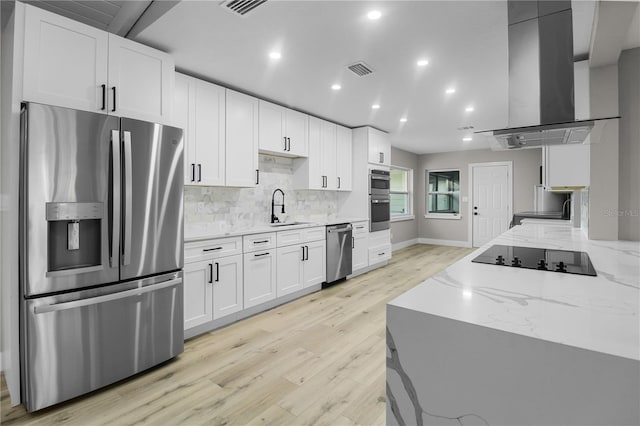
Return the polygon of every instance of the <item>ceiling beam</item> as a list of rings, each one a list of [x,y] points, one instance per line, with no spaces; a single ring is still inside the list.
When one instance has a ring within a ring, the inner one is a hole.
[[[133,38],[140,34],[145,29],[161,17],[180,2],[179,0],[154,0],[156,1],[151,1],[142,14],[126,34],[125,37],[129,38]]]
[[[151,0],[142,0],[138,1],[124,1],[118,12],[109,25],[107,29],[108,32],[124,37],[141,17],[152,2]]]
[[[616,64],[628,34],[630,25],[633,19],[636,9],[639,4],[637,1],[599,1],[596,9],[590,47],[589,62],[591,68],[609,65]]]

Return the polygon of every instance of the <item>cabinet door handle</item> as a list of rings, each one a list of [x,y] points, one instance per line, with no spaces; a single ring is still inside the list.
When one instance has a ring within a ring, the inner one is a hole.
[[[356,238],[352,237],[352,249],[356,248],[355,247],[355,239]]]
[[[207,282],[212,283],[213,283],[213,264],[211,263],[209,263],[209,281]]]
[[[309,260],[309,248],[308,246],[304,246],[306,247],[306,260]]]
[[[114,85],[112,88],[113,97],[113,101],[112,112],[115,112],[116,110],[116,104],[117,100],[116,95],[116,88]]]
[[[288,146],[288,150],[290,153],[291,149],[291,141],[289,137],[287,137]]]
[[[214,263],[216,264],[216,277],[215,282],[219,282],[219,264],[218,262]]]
[[[216,251],[219,250],[223,248],[224,247],[220,246],[219,247],[203,249],[203,253],[204,252]]]
[[[270,241],[268,240],[261,240],[259,241],[254,241],[253,244],[260,244],[267,243]]]
[[[101,110],[106,110],[106,84],[102,84],[101,86],[102,90],[102,105]]]
[[[195,176],[196,170],[195,172],[196,167],[195,163],[191,163],[191,167],[192,171],[191,176],[191,182],[195,182],[196,178]]]
[[[259,169],[256,169],[256,185],[260,184],[259,183]]]
[[[305,261],[305,246],[301,246],[302,252],[302,259],[300,260]]]
[[[198,164],[198,182],[201,182],[201,171],[202,169],[201,164]]]
[[[341,178],[339,177],[337,177],[337,188],[340,189],[341,187]]]
[[[254,257],[258,257],[265,256],[271,254],[268,252],[264,253],[258,254],[254,254]]]
[[[379,154],[379,163],[383,163],[383,154],[381,151]]]
[[[284,147],[284,151],[287,151],[287,137],[283,137]]]

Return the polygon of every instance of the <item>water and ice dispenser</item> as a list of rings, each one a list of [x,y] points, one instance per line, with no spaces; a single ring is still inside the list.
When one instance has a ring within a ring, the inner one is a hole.
[[[98,267],[102,264],[101,260],[103,207],[103,203],[85,203],[66,202],[62,203],[46,203],[46,217],[48,225],[48,271],[52,273],[84,268]]]

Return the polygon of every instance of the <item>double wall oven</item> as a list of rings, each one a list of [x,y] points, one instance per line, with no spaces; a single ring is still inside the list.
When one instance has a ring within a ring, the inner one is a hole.
[[[389,229],[390,225],[390,172],[386,170],[375,169],[371,169],[369,173],[369,214],[370,232]]]

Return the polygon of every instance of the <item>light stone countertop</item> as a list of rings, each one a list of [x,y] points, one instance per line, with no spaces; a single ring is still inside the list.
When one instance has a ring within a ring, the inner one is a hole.
[[[389,305],[548,341],[636,360],[640,360],[640,243],[627,241],[604,241],[588,240],[581,230],[567,225],[547,224],[525,224],[513,228],[436,275],[391,301]],[[588,252],[598,276],[594,277],[472,263],[472,259],[494,244],[512,245]]]
[[[282,226],[276,226],[264,225],[248,228],[232,228],[228,226],[213,223],[209,224],[197,223],[199,224],[189,224],[185,223],[184,230],[184,239],[185,243],[194,242],[218,238],[232,237],[255,234],[307,228],[321,226],[325,226],[343,223],[351,223],[365,221],[369,218],[341,217],[333,219],[322,222],[306,222],[302,220],[298,222],[305,222],[296,225]]]

